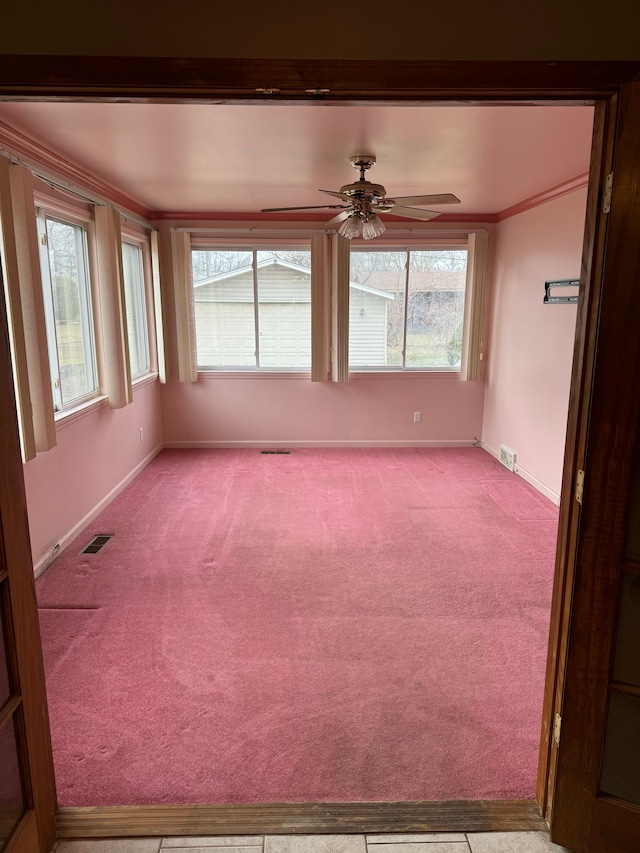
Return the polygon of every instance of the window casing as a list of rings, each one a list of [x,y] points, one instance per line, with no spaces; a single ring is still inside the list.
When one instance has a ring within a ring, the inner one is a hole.
[[[295,371],[309,371],[311,367],[311,252],[308,246],[261,248],[197,248],[192,250],[192,272],[198,370],[261,370],[282,372]]]
[[[150,356],[148,322],[146,292],[144,271],[143,252],[141,246],[123,239],[122,246],[122,254],[127,330],[131,378],[135,379],[149,372],[150,366]]]
[[[349,370],[381,370],[460,371],[462,352],[468,249],[461,245],[453,247],[387,247],[371,249],[352,248],[350,253]]]
[[[88,238],[85,224],[49,214],[42,209],[37,209],[37,217],[45,316],[54,408],[57,413],[74,407],[98,394],[94,324],[88,254]]]

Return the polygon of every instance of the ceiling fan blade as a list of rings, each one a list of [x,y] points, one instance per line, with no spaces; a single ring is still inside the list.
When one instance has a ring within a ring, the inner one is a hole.
[[[349,210],[345,210],[324,224],[323,227],[332,227],[339,224],[349,217],[350,212]]]
[[[327,209],[343,209],[345,205],[320,205],[316,206],[294,207],[270,208],[265,209],[261,209],[260,212],[266,212],[270,213],[273,212],[296,211],[300,210]]]
[[[440,212],[423,210],[408,207],[396,206],[388,211],[384,211],[383,215],[385,214],[415,219],[417,220],[428,221],[442,214]]]
[[[328,194],[346,201],[351,201],[351,197],[345,193],[343,193],[336,191],[321,190],[318,191]]]
[[[460,200],[454,194],[440,194],[400,197],[395,197],[389,199],[403,205],[434,205],[460,203]]]

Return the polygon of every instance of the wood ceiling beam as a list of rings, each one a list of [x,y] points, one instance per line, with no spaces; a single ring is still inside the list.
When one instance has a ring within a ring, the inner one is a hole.
[[[61,98],[78,101],[105,100],[226,103],[241,100],[284,102],[375,102],[418,103],[428,100],[444,102],[492,100],[513,103],[591,103],[616,91],[621,84],[640,79],[640,61],[559,62],[513,61],[452,61],[221,59],[1,54],[0,59],[0,98],[35,99]],[[329,90],[324,94],[313,94],[319,90]]]

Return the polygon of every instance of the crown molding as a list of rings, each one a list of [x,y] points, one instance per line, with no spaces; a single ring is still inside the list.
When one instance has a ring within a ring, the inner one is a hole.
[[[272,223],[295,222],[324,223],[331,214],[285,213],[276,215],[250,212],[246,212],[176,211],[157,211],[149,215],[154,222],[169,221],[193,222],[204,221],[211,221],[268,222]],[[430,222],[437,223],[497,223],[497,215],[492,213],[443,214]],[[416,220],[406,217],[395,216],[384,219],[388,223],[392,222],[417,224]]]
[[[103,181],[92,173],[73,163],[61,155],[3,122],[0,122],[0,150],[22,164],[31,169],[45,179],[57,177],[77,188],[80,194],[83,190],[101,199],[147,220],[152,217],[152,211],[123,192]]]
[[[530,197],[523,200],[514,205],[499,212],[495,216],[494,221],[499,222],[541,205],[562,197],[585,187],[588,185],[589,173],[585,172],[573,178]]]

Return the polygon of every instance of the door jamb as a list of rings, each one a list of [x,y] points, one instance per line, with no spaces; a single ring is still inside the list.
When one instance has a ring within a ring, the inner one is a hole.
[[[586,225],[582,275],[587,284],[578,315],[582,327],[576,338],[569,422],[573,432],[567,443],[560,515],[562,528],[557,559],[547,675],[545,705],[538,779],[538,801],[547,819],[552,813],[551,787],[554,778],[556,752],[553,741],[551,719],[560,706],[573,577],[572,569],[578,520],[572,498],[574,476],[583,458],[590,380],[593,363],[599,289],[593,280],[596,257],[604,248],[604,231],[594,224],[601,181],[614,144],[612,114],[619,85],[640,76],[640,62],[547,63],[427,62],[364,62],[259,60],[189,60],[122,57],[0,56],[0,98],[25,100],[142,101],[266,103],[264,96],[255,97],[267,78],[276,95],[268,97],[271,103],[313,102],[315,96],[304,95],[304,89],[326,81],[322,88],[331,88],[331,102],[370,103],[488,103],[596,103],[599,142],[594,146],[589,184],[588,221]]]

